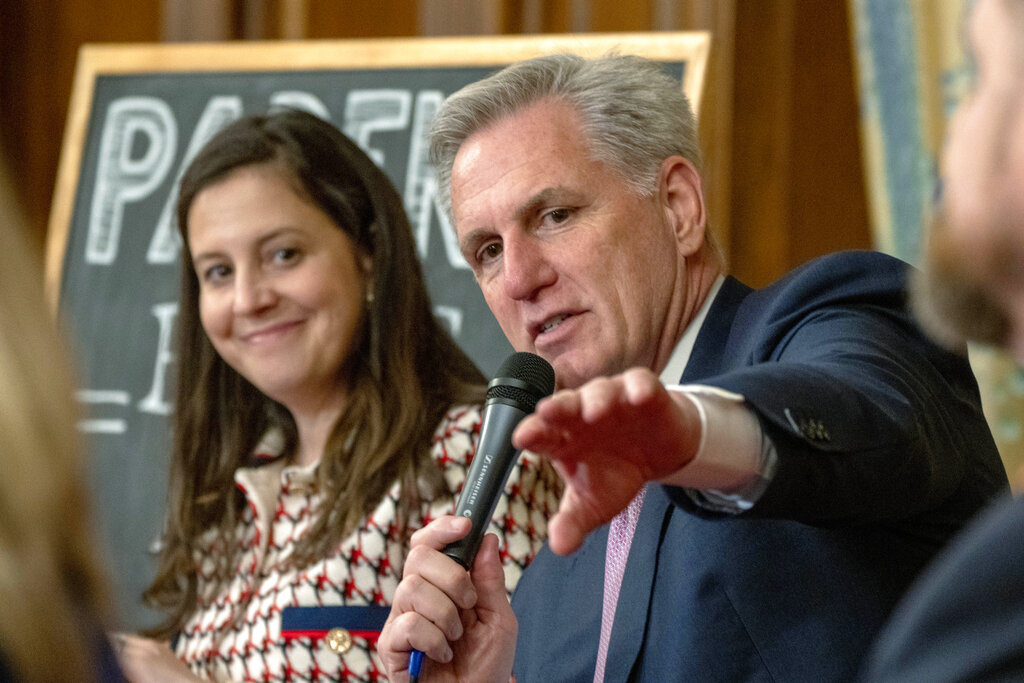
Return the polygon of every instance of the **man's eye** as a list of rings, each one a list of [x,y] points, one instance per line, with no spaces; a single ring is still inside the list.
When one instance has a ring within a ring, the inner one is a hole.
[[[478,261],[484,263],[498,258],[502,252],[502,247],[500,242],[490,242],[482,247],[478,252]]]
[[[559,208],[549,211],[545,216],[551,221],[557,224],[562,223],[569,219],[571,215],[571,210],[567,208]]]

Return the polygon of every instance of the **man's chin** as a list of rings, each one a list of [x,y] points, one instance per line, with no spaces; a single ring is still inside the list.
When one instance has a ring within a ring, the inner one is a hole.
[[[573,367],[566,367],[556,362],[551,364],[555,371],[556,380],[555,387],[555,391],[566,389],[576,389],[587,381],[589,378],[580,376]]]
[[[583,354],[566,352],[559,354],[550,361],[555,371],[556,379],[556,390],[567,389],[576,389],[596,377],[615,373],[607,372],[605,368],[592,364]]]
[[[952,240],[939,224],[931,232],[924,267],[913,273],[910,282],[910,299],[912,308],[920,324],[938,343],[955,350],[963,350],[968,341],[999,347],[1007,347],[1011,340],[1011,320],[1004,307],[990,294],[985,282],[985,273],[978,272],[978,261],[965,256],[964,250]]]

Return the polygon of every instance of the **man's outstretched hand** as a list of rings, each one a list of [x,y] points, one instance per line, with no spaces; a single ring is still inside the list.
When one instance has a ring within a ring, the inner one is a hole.
[[[549,544],[555,553],[567,554],[576,550],[589,532],[608,522],[628,504],[646,482],[656,481],[674,473],[688,463],[698,452],[701,436],[700,417],[694,404],[682,394],[667,391],[654,373],[646,369],[634,368],[616,376],[597,378],[574,390],[562,390],[538,403],[536,411],[521,422],[513,436],[514,446],[550,457],[566,485],[559,511],[548,524]]]

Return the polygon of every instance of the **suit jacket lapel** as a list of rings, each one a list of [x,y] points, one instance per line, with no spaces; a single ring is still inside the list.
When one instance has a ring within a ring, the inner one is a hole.
[[[717,295],[698,335],[681,379],[681,383],[693,382],[718,372],[723,366],[727,343],[732,329],[733,322],[741,302],[752,290],[729,275],[724,282]]]
[[[646,631],[658,561],[658,552],[666,524],[674,511],[674,506],[658,484],[648,484],[646,497],[632,542],[616,609],[605,672],[606,681],[627,681],[641,652]],[[727,277],[716,297],[700,331],[681,380],[685,383],[714,373],[721,367],[726,344],[739,303],[752,291],[733,277]],[[607,538],[607,530],[602,535]]]

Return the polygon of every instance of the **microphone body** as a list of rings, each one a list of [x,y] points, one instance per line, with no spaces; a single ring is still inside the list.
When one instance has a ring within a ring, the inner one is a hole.
[[[497,375],[488,385],[479,442],[456,506],[456,514],[472,519],[471,531],[466,537],[445,546],[442,552],[467,570],[471,568],[506,482],[520,454],[511,444],[512,434],[519,422],[533,411],[538,401],[551,394],[554,388],[554,371],[548,362],[532,353],[518,352],[508,357],[499,368]],[[411,650],[408,670],[411,683],[418,682],[423,659],[423,652]]]
[[[496,506],[519,455],[511,442],[512,434],[519,422],[533,411],[538,401],[551,393],[554,386],[554,373],[547,361],[533,354],[521,352],[512,354],[500,367],[496,377],[489,383],[483,417],[479,442],[456,506],[455,515],[471,518],[472,526],[467,536],[446,546],[442,552],[467,569],[471,568]]]
[[[511,435],[517,425],[528,413],[518,407],[501,403],[496,403],[485,408],[479,445],[470,467],[455,511],[455,515],[470,518],[472,522],[471,530],[464,538],[449,544],[443,549],[443,553],[467,569],[471,568],[476,555],[505,484],[518,458],[519,451],[512,449]]]

